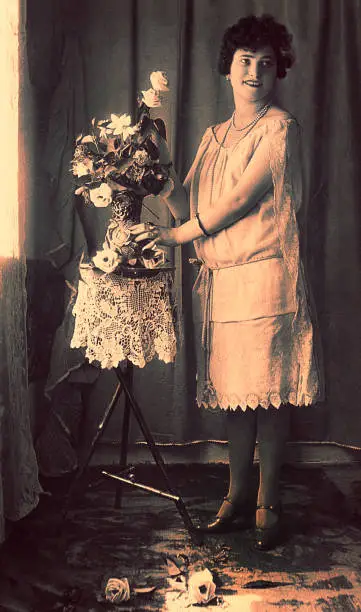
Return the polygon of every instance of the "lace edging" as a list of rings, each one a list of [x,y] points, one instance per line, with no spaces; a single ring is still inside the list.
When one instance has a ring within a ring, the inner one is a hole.
[[[70,347],[85,350],[85,356],[89,363],[100,364],[101,369],[111,369],[116,367],[121,363],[127,360],[130,361],[139,368],[143,368],[151,361],[155,358],[157,358],[167,364],[175,362],[176,352],[176,344],[163,349],[159,347],[152,350],[146,354],[128,352],[120,346],[115,346],[111,352],[107,353],[102,353],[101,358],[98,353],[88,346],[79,342],[72,340]]]
[[[72,310],[75,320],[73,336],[70,343],[71,348],[85,349],[85,355],[90,363],[98,362],[102,368],[109,369],[126,360],[141,368],[155,357],[166,363],[174,362],[176,356],[177,344],[171,282],[174,282],[167,273],[155,278],[145,278],[135,281],[113,275],[96,275],[84,270],[79,281],[77,298]]]
[[[292,391],[280,393],[276,392],[270,392],[263,396],[250,393],[245,397],[241,398],[235,395],[228,396],[226,395],[213,395],[211,398],[205,389],[204,393],[200,392],[197,396],[197,406],[209,409],[235,410],[241,408],[243,412],[248,408],[255,410],[259,406],[267,409],[271,407],[278,408],[284,404],[290,404],[296,406],[309,406],[317,400],[312,396],[305,393],[299,399],[296,392]]]

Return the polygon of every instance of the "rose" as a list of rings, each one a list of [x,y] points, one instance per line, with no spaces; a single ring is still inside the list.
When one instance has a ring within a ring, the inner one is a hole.
[[[188,587],[190,599],[191,604],[206,604],[212,600],[215,596],[216,587],[213,581],[213,577],[211,573],[208,569],[205,569],[200,571],[196,571],[190,575],[188,583]]]
[[[151,88],[145,91],[142,91],[143,100],[146,106],[150,108],[160,107],[161,106],[161,102],[159,94],[153,89]]]
[[[107,207],[111,203],[112,199],[112,190],[110,186],[106,183],[101,183],[100,187],[94,188],[89,190],[89,197],[94,206],[99,207]]]
[[[130,234],[129,230],[123,225],[114,220],[109,223],[105,240],[110,249],[115,250],[119,249],[129,240]]]
[[[116,252],[108,248],[104,248],[103,250],[97,251],[95,255],[92,259],[95,266],[101,270],[106,273],[112,273],[117,267],[121,263],[122,259]]]
[[[152,86],[155,91],[169,91],[169,82],[165,72],[159,71],[155,71],[151,73],[150,78],[151,84]]]
[[[72,170],[74,175],[78,177],[86,176],[92,172],[94,167],[93,165],[93,161],[90,159],[86,159],[86,158],[80,161],[74,161],[73,163]]]
[[[105,590],[106,599],[112,603],[116,604],[130,600],[130,587],[128,579],[126,578],[119,579],[115,578],[110,578],[107,583]]]

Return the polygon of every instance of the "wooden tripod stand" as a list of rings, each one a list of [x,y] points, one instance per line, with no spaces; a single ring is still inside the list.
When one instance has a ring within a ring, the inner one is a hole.
[[[79,466],[69,490],[64,511],[64,518],[67,514],[74,494],[79,482],[90,462],[95,450],[96,445],[101,437],[122,392],[125,394],[125,402],[123,418],[119,465],[121,474],[115,474],[105,471],[101,472],[105,476],[114,479],[117,483],[115,502],[115,507],[120,509],[122,496],[122,484],[126,484],[173,501],[194,543],[198,545],[203,541],[201,534],[194,525],[182,498],[176,491],[171,482],[167,472],[165,464],[146,421],[133,393],[133,364],[128,361],[125,373],[119,366],[113,369],[119,381],[111,401],[107,406],[99,423],[87,454]],[[147,445],[159,470],[162,474],[167,492],[137,482],[131,472],[131,468],[127,467],[128,445],[131,412],[135,418],[141,430]]]

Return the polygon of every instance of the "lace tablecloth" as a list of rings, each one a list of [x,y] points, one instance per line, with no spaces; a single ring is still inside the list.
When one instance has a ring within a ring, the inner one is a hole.
[[[71,348],[84,348],[86,358],[91,362],[98,362],[102,368],[114,368],[122,361],[128,360],[138,367],[143,367],[155,357],[167,363],[174,361],[176,354],[176,338],[172,297],[173,275],[171,271],[161,270],[153,277],[131,279],[115,274],[105,274],[91,267],[81,266],[77,297],[73,310],[75,321],[74,333],[71,342]]]

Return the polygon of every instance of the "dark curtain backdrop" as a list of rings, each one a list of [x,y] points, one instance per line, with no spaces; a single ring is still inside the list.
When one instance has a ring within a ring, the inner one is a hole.
[[[92,243],[102,230],[104,221],[93,211],[76,210],[71,192],[69,165],[74,135],[85,129],[91,117],[102,118],[111,112],[132,113],[136,91],[148,88],[148,75],[153,70],[166,70],[171,84],[169,102],[161,111],[167,125],[169,142],[178,173],[184,178],[204,131],[209,125],[226,119],[232,111],[231,92],[225,80],[217,72],[217,55],[223,30],[243,15],[269,12],[293,31],[297,57],[296,65],[279,85],[278,99],[301,123],[303,134],[305,169],[305,200],[301,221],[303,250],[318,314],[326,377],[326,401],[320,406],[293,410],[293,439],[313,441],[330,441],[353,447],[361,447],[360,393],[361,389],[361,296],[360,175],[361,153],[360,124],[361,80],[361,2],[356,0],[103,0],[53,1],[44,5],[40,0],[29,0],[27,28],[29,71],[36,114],[37,138],[32,211],[28,229],[29,251],[35,260],[44,259],[50,250],[58,271],[71,285],[74,281],[77,257],[85,242]],[[188,262],[192,247],[185,247],[174,254],[177,267],[177,297],[183,319],[183,341],[175,366],[155,361],[135,376],[136,391],[152,429],[161,442],[177,442],[201,439],[226,439],[222,416],[195,408],[195,375],[192,341],[192,318],[190,296],[195,273]],[[163,222],[171,222],[167,210],[155,198],[149,203]],[[103,376],[109,388],[115,383],[109,373]]]

